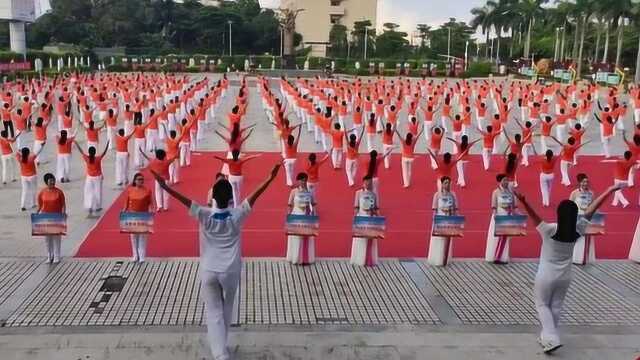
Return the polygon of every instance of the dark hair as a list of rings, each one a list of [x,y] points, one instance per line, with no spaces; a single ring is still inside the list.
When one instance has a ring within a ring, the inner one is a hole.
[[[301,172],[297,174],[296,179],[298,181],[305,181],[308,179],[308,175],[305,172]]]
[[[362,180],[363,182],[368,180],[372,180],[373,179],[371,175],[369,174],[365,174],[367,175],[363,176]]]
[[[165,151],[161,149],[157,149],[155,152],[156,158],[159,160],[164,160],[166,156],[166,152]]]
[[[570,200],[566,199],[561,201],[557,208],[557,228],[556,232],[551,238],[557,241],[570,243],[575,241],[581,236],[576,231],[576,225],[578,217],[578,207],[576,203]]]
[[[230,201],[233,197],[233,190],[231,184],[228,180],[224,179],[219,179],[214,185],[212,189],[212,196],[216,203],[218,208],[224,208],[228,207]]]
[[[576,178],[578,182],[578,183],[584,181],[582,180],[588,179],[588,176],[584,173],[580,173],[578,174],[577,174]]]
[[[507,157],[507,161],[505,167],[505,171],[506,173],[510,173],[514,171],[517,165],[517,155],[514,153],[509,153]]]
[[[135,182],[135,180],[139,177],[143,177],[143,174],[140,172],[138,172],[134,174],[133,178],[133,182]]]
[[[316,160],[316,154],[314,153],[310,153],[308,157],[308,159],[311,164],[315,164]]]
[[[55,180],[55,176],[51,173],[46,173],[43,178],[45,184],[48,184],[48,181],[51,179]]]
[[[497,182],[501,182],[501,181],[508,176],[505,175],[507,174],[501,173],[496,176],[496,180]]]
[[[447,180],[451,181],[451,178],[448,176],[443,176],[440,178],[440,182],[442,183]]]

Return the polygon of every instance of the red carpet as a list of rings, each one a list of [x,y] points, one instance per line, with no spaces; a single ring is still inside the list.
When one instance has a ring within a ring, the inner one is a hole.
[[[381,207],[388,224],[387,238],[380,244],[380,255],[386,257],[426,257],[428,242],[427,230],[431,227],[431,204],[436,185],[435,174],[431,169],[425,156],[418,157],[414,163],[412,188],[402,189],[399,156],[392,157],[392,169],[381,172]],[[348,257],[350,252],[354,189],[347,187],[344,171],[333,171],[327,161],[320,172],[321,181],[318,193],[318,206],[321,223],[320,235],[317,241],[317,255],[321,257]],[[483,257],[490,214],[490,195],[496,185],[495,175],[503,166],[503,159],[494,158],[493,170],[483,171],[480,156],[473,156],[466,168],[468,187],[464,189],[455,188],[461,207],[461,213],[467,217],[466,236],[454,241],[454,257]],[[247,222],[243,236],[243,255],[249,257],[281,257],[285,256],[286,242],[283,227],[289,190],[284,184],[283,169],[272,186],[258,201],[254,211]],[[198,255],[197,232],[196,222],[188,217],[186,209],[172,198],[169,211],[156,216],[155,233],[149,238],[148,255],[152,257],[190,257]],[[625,195],[631,204],[626,210],[605,205],[607,235],[596,239],[598,258],[622,259],[627,257],[638,217],[638,192],[636,188],[625,190]],[[82,257],[125,257],[131,255],[129,237],[118,231],[118,215],[123,203],[123,196],[119,197],[87,237],[75,256]],[[195,153],[191,167],[181,170],[182,182],[177,186],[180,191],[204,204],[208,188],[220,166],[211,153]],[[519,190],[526,194],[545,219],[553,222],[555,205],[569,195],[570,189],[561,185],[559,170],[552,191],[552,207],[542,210],[540,198],[538,168],[533,164],[530,168],[520,167],[518,176]],[[593,187],[598,193],[612,183],[613,163],[601,163],[598,157],[580,157],[580,167],[570,169],[572,180],[579,171],[590,174]],[[246,165],[245,178],[242,191],[245,195],[266,176],[271,166],[281,158],[278,153],[268,153]],[[540,240],[535,229],[529,228],[529,236],[512,239],[512,257],[531,258],[539,256]],[[305,160],[298,160],[298,168],[302,170]],[[153,186],[149,180],[146,186]]]

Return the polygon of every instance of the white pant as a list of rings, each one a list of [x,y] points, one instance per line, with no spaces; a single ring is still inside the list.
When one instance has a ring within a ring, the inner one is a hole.
[[[109,142],[108,147],[109,149],[113,149],[115,145],[114,144],[114,136],[116,132],[116,129],[117,128],[108,126],[106,127],[107,131],[107,138]]]
[[[2,165],[2,183],[6,183],[10,174],[12,180],[16,180],[16,176],[17,172],[16,168],[15,159],[11,153],[7,155],[2,155],[1,159]]]
[[[563,143],[566,141],[567,135],[567,125],[565,124],[558,124],[560,125],[556,125],[556,135],[558,140],[562,143]]]
[[[42,151],[41,150],[45,144],[44,142],[38,140],[34,140],[33,150],[33,154],[37,154]],[[39,154],[36,158],[36,161],[39,162],[40,160],[40,156]]]
[[[386,156],[383,161],[385,170],[390,168],[390,164],[391,156]],[[385,154],[393,147],[392,145],[384,144],[383,145],[383,154]]]
[[[403,186],[406,188],[410,186],[411,181],[412,169],[412,164],[414,160],[414,158],[412,158],[402,157],[401,163],[402,171]]]
[[[529,166],[529,149],[531,149],[532,145],[528,143],[522,145],[522,159],[521,164],[525,166]]]
[[[544,206],[549,206],[550,204],[550,195],[553,179],[554,181],[554,174],[549,174],[541,173],[539,178],[540,180],[540,187],[542,198],[543,207]]]
[[[65,179],[69,179],[71,154],[58,154],[57,158],[56,171],[56,178],[59,180]]]
[[[146,256],[146,249],[148,234],[130,234],[130,236],[132,247],[132,256],[135,261],[144,261]]]
[[[161,209],[168,210],[169,206],[169,195],[160,185],[156,180],[155,182],[155,195],[156,205],[158,209]]]
[[[458,173],[457,185],[464,187],[466,186],[465,176],[464,173],[464,169],[466,162],[465,160],[461,160],[456,163],[457,175]]]
[[[487,235],[487,240],[485,252],[485,261],[490,262],[500,262],[505,263],[509,262],[510,258],[510,238],[505,236],[495,236],[495,218],[493,214],[490,221],[489,229]]]
[[[287,235],[287,245],[286,260],[293,264],[311,264],[315,263],[315,237],[309,236]],[[306,249],[304,243],[306,240]]]
[[[234,175],[230,175],[229,174],[228,179],[232,187],[233,193],[233,198],[234,204],[241,204],[241,188],[243,180],[243,176],[241,174],[240,176]]]
[[[169,166],[169,182],[172,183],[177,183],[179,180],[179,168],[180,170],[179,162],[178,160],[174,160]]]
[[[357,237],[352,237],[352,244],[350,262],[351,264],[361,266],[367,266],[367,250],[371,251],[371,261],[370,265],[379,265],[378,248],[378,239],[372,239]]]
[[[583,265],[595,261],[595,245],[593,237],[589,235],[581,236],[576,242],[574,247],[573,256],[573,264]]]
[[[371,153],[370,152],[374,150],[375,150],[375,145],[374,143],[376,134],[367,133],[366,137],[367,139],[367,152]]]
[[[146,136],[146,148],[142,148],[148,152],[152,152],[156,150],[157,149],[158,135],[158,130],[156,129],[147,129]]]
[[[136,167],[141,168],[145,167],[145,159],[140,152],[141,151],[146,151],[146,148],[145,143],[146,143],[145,139],[134,138],[134,163]]]
[[[191,144],[182,142],[179,144],[180,154],[180,166],[189,166],[191,162],[191,150],[190,145]]]
[[[640,168],[640,162],[630,168],[628,179],[628,186],[633,187],[635,183],[635,176],[638,168]]]
[[[452,257],[452,239],[448,237],[431,236],[429,246],[427,262],[431,265],[436,266],[446,266],[448,262]]]
[[[561,183],[566,186],[572,185],[571,184],[568,168],[569,170],[569,165],[572,165],[572,162],[562,160],[560,161],[561,179],[562,177]]]
[[[123,184],[128,182],[128,152],[116,152],[115,169],[115,180],[116,184]]]
[[[350,186],[354,186],[355,182],[355,178],[357,171],[358,167],[358,163],[357,160],[350,159],[346,159],[345,166],[345,170],[347,177],[349,187]]]
[[[561,313],[564,299],[570,286],[571,280],[570,276],[559,276],[546,269],[542,269],[536,276],[534,287],[535,303],[542,329],[540,337],[543,341],[547,341],[555,343],[560,343],[557,328]]]
[[[286,177],[286,182],[287,186],[293,186],[293,181],[295,166],[296,159],[291,158],[293,159],[284,159],[284,165]]]
[[[491,156],[491,154],[492,150],[488,148],[483,148],[482,151],[482,158],[484,170],[488,170],[490,166]]]
[[[223,273],[203,270],[200,272],[201,282],[201,295],[204,301],[207,319],[207,330],[211,351],[214,359],[229,359],[229,353],[227,349],[229,327],[231,325],[234,302],[240,279],[240,272],[231,272]]]
[[[36,204],[36,192],[37,180],[35,175],[33,176],[22,176],[21,179],[22,190],[21,197],[21,208],[33,208]]]
[[[103,187],[102,186],[102,176],[89,176],[87,175],[85,180],[84,191],[84,205],[85,209],[90,210],[96,210],[101,208]]]
[[[341,167],[342,163],[343,153],[343,149],[341,148],[335,148],[335,147],[331,149],[331,158],[334,169],[337,169]]]
[[[620,203],[625,207],[629,204],[628,200],[623,195],[622,190],[618,190],[614,192],[614,196],[612,204],[612,206],[617,206],[619,202]],[[625,181],[614,179],[614,185],[622,185],[626,186],[628,185],[627,181]]]
[[[635,230],[632,242],[630,249],[628,258],[632,261],[639,263],[640,263],[640,219],[639,219],[637,224]]]
[[[51,261],[57,262],[60,260],[61,250],[61,235],[49,235],[45,237],[45,243],[46,241],[48,259]]]

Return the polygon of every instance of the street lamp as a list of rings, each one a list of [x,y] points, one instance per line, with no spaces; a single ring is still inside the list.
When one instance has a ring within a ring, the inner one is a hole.
[[[468,62],[468,53],[469,41],[467,40],[465,44],[465,52],[464,63],[464,67],[465,71],[467,70]]]
[[[559,33],[561,29],[561,27],[556,27],[556,33],[554,51],[554,62],[558,61],[559,42]]]
[[[364,41],[364,60],[368,59],[367,58],[367,48],[368,32],[368,28],[369,27],[365,26]]]
[[[447,27],[448,31],[448,35],[447,50],[447,56],[450,57],[451,43],[451,27]]]
[[[231,24],[232,26],[233,22],[232,20],[228,20],[229,30],[229,56],[232,56],[232,29]]]

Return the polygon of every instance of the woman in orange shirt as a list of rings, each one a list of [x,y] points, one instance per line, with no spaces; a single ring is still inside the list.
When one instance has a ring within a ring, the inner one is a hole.
[[[339,123],[334,123],[334,129],[330,130],[330,135],[332,139],[331,157],[332,163],[334,169],[340,169],[342,164],[343,155],[344,149],[344,141],[346,129],[343,131],[343,126]]]
[[[319,170],[321,165],[326,162],[329,157],[329,153],[323,158],[321,160],[317,160],[317,157],[315,153],[310,153],[308,157],[308,164],[305,171],[308,175],[308,179],[307,186],[310,192],[315,196],[316,194],[316,189],[318,185],[319,181]]]
[[[34,133],[34,141],[33,150],[35,154],[40,154],[42,149],[43,149],[47,139],[46,135],[48,124],[49,126],[49,121],[45,121],[43,118],[39,117],[36,121],[33,129]],[[39,159],[40,158],[36,157],[36,163],[39,164]]]
[[[362,140],[362,136],[364,132],[364,128],[363,127],[358,135],[354,134],[350,134],[346,149],[345,171],[347,176],[348,184],[351,187],[353,187],[355,183],[355,177],[357,172],[358,164],[358,160],[360,143]]]
[[[97,212],[101,211],[103,184],[102,161],[108,150],[108,142],[101,156],[96,154],[96,148],[91,146],[88,150],[88,154],[85,153],[77,142],[74,142],[82,156],[86,166],[86,175],[84,189],[84,207],[87,209],[90,216]]]
[[[396,128],[395,132],[400,139],[401,143],[401,163],[403,184],[404,188],[408,188],[411,182],[412,166],[414,159],[414,152],[416,144],[416,139],[418,139],[422,131],[419,132],[417,136],[415,136],[411,133],[407,133],[404,139]],[[390,149],[386,149],[387,151]]]
[[[0,148],[2,167],[2,179],[3,185],[6,184],[8,174],[11,173],[12,181],[16,182],[16,168],[14,160],[13,155],[12,143],[16,142],[16,138],[20,137],[20,132],[17,133],[16,137],[12,138],[9,138],[7,129],[0,131]]]
[[[298,127],[298,133],[295,139],[293,135],[289,135],[285,144],[285,150],[284,165],[286,176],[286,182],[287,186],[292,187],[293,185],[293,173],[295,169],[295,163],[296,161],[298,144],[300,139],[300,135],[301,127]]]
[[[557,157],[555,157],[552,150],[546,150],[544,157],[540,161],[541,170],[540,177],[540,188],[542,196],[542,200],[543,206],[548,207],[550,204],[550,199],[551,187],[555,176],[554,174]]]
[[[38,207],[37,213],[58,213],[66,216],[66,204],[64,192],[56,187],[56,179],[54,175],[50,173],[44,174],[44,182],[47,186],[39,192],[37,199]],[[60,262],[61,236],[59,235],[46,235],[45,239],[47,246],[48,262],[56,264]]]
[[[140,173],[136,173],[133,178],[132,186],[128,187],[127,189],[123,212],[153,212],[153,207],[151,195],[151,191],[144,186],[144,176]],[[138,233],[140,234],[130,234],[132,249],[132,262],[145,262],[146,248],[148,234]]]
[[[57,136],[57,154],[56,175],[57,179],[59,179],[61,183],[69,182],[70,164],[72,145],[75,140],[75,133],[69,137],[67,130],[61,130],[59,136]]]
[[[231,184],[233,192],[233,203],[240,205],[241,203],[241,188],[243,179],[242,168],[243,164],[252,159],[261,156],[261,154],[253,155],[245,157],[240,159],[240,149],[234,149],[231,154],[233,158],[229,159],[224,158],[217,156],[213,156],[217,159],[221,161],[228,166],[228,180]]]
[[[36,153],[32,155],[29,148],[23,147],[20,151],[16,153],[16,158],[20,167],[22,191],[21,196],[21,210],[25,212],[27,208],[32,208],[36,206],[36,159],[40,152],[42,151],[43,147]]]

